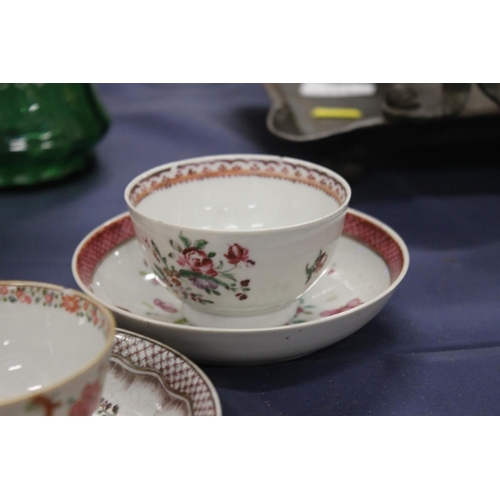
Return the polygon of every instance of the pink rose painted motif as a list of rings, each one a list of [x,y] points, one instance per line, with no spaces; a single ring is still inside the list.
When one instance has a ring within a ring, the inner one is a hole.
[[[19,302],[30,304],[31,304],[32,300],[30,296],[24,293],[24,291],[20,289],[18,289],[15,294]]]
[[[79,297],[75,296],[64,296],[62,299],[62,307],[67,311],[73,313],[78,311],[80,307],[79,301],[80,303],[80,301]]]
[[[236,265],[243,261],[247,266],[251,265],[251,266],[255,265],[255,262],[249,259],[249,254],[248,250],[235,243],[229,247],[228,253],[224,255],[228,261],[232,265]]]
[[[196,273],[211,277],[215,277],[218,273],[213,267],[213,263],[211,259],[207,257],[207,254],[203,251],[192,247],[183,250],[176,262],[183,267],[187,267]]]
[[[162,299],[156,298],[153,302],[156,306],[162,309],[167,312],[172,313],[177,313],[178,311],[176,307],[174,307],[171,303],[160,300]]]
[[[349,310],[359,306],[363,304],[363,303],[360,299],[356,298],[351,300],[344,306],[336,309],[322,311],[320,314],[321,317],[327,317],[335,315]]]
[[[192,241],[181,232],[177,241],[169,240],[173,251],[166,256],[162,255],[153,239],[146,243],[151,246],[156,261],[152,269],[160,281],[164,282],[178,294],[185,298],[203,304],[214,303],[214,298],[225,292],[231,292],[239,300],[246,300],[250,291],[250,278],[240,279],[236,275],[235,271],[245,265],[246,267],[255,265],[255,261],[250,258],[249,250],[236,243],[229,245],[227,251],[223,254],[224,260],[216,259],[216,252],[206,250],[208,242],[203,239]]]
[[[312,303],[306,304],[304,298],[300,298],[295,317],[290,323],[295,324],[304,323],[312,320],[306,316],[311,316],[316,320],[316,314],[317,304]],[[343,306],[334,309],[324,310],[319,313],[319,317],[322,318],[333,316],[338,314],[355,308],[363,304],[363,302],[358,298],[350,300]]]

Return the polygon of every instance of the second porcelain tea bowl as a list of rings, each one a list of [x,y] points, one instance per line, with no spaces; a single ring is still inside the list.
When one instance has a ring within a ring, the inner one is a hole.
[[[0,385],[0,415],[22,416],[55,415],[90,416],[98,407],[115,334],[115,320],[106,307],[82,293],[51,284],[21,281],[0,281]]]
[[[286,324],[295,314],[297,307],[296,301],[322,276],[331,261],[342,231],[351,193],[348,183],[339,175],[323,167],[302,160],[266,155],[223,155],[197,158],[171,163],[149,170],[131,181],[125,191],[125,197],[136,234],[147,262],[162,284],[169,288],[184,304],[184,315],[193,325],[219,328],[273,327]]]

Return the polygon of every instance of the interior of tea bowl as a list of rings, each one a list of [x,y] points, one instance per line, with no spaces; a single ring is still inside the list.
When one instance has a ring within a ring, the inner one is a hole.
[[[185,319],[197,326],[220,328],[262,328],[284,325],[294,316],[299,298],[326,272],[341,234],[351,192],[349,185],[342,177],[328,169],[302,160],[267,155],[223,155],[197,158],[166,164],[143,173],[130,182],[125,191],[125,198],[138,240],[141,245],[146,261],[161,282],[183,302]]]
[[[115,334],[115,320],[106,308],[80,292],[45,283],[13,281],[0,281],[0,375],[3,382],[0,386],[0,415],[35,416],[69,415],[80,416],[92,415],[98,406]]]

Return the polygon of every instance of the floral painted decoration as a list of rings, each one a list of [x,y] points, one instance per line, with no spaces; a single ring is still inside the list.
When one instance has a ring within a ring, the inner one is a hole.
[[[86,385],[82,390],[79,398],[76,402],[73,398],[64,404],[58,400],[53,400],[51,395],[40,394],[33,397],[27,404],[27,411],[34,411],[39,407],[42,409],[44,416],[53,416],[58,407],[68,408],[68,416],[91,416],[97,407],[101,397],[102,388],[100,383],[97,379],[95,382]]]
[[[91,415],[99,405],[101,397],[102,388],[98,380],[91,384],[87,384],[81,392],[79,400],[72,404],[69,413],[70,416],[87,416]]]
[[[334,309],[329,310],[325,310],[320,313],[320,317],[329,317],[355,308],[363,304],[363,302],[358,298],[356,298],[351,300],[346,304],[342,307]]]
[[[101,398],[100,406],[96,412],[96,415],[101,416],[117,416],[119,411],[119,406],[118,404],[114,404],[111,402],[103,398]]]
[[[0,300],[4,302],[17,303],[22,303],[28,305],[38,305],[58,309],[63,309],[70,314],[74,314],[78,317],[84,317],[99,330],[105,330],[107,322],[105,317],[96,306],[77,295],[58,291],[49,288],[26,286],[12,286],[2,285],[0,288]]]
[[[342,306],[332,309],[317,311],[318,305],[313,303],[305,304],[305,300],[302,296],[299,300],[299,305],[297,308],[296,314],[290,324],[295,324],[304,323],[318,319],[333,316],[348,311],[364,304],[359,298],[352,299]]]
[[[306,284],[311,280],[313,276],[318,274],[324,266],[326,262],[327,258],[327,253],[320,250],[318,255],[312,265],[306,264],[306,274],[307,278],[306,280]]]
[[[39,407],[43,410],[43,416],[53,416],[55,411],[63,404],[59,401],[53,401],[49,396],[42,394],[33,397],[27,406],[27,412],[32,411]]]
[[[223,254],[224,260],[220,259],[218,265],[216,261],[216,252],[207,250],[208,241],[201,239],[192,241],[180,232],[178,241],[170,240],[169,243],[173,250],[166,256],[162,255],[154,241],[144,240],[145,244],[151,248],[156,261],[152,269],[160,280],[166,284],[186,299],[190,299],[201,304],[208,304],[213,303],[212,296],[221,296],[221,292],[227,291],[232,292],[238,300],[246,300],[250,291],[250,279],[244,279],[240,280],[235,276],[234,271],[243,267],[250,267],[255,265],[255,261],[250,259],[249,250],[236,243],[229,245],[227,251]],[[200,294],[199,290],[205,292]]]
[[[172,304],[168,302],[166,302],[158,298],[155,298],[153,302],[155,306],[156,306],[169,313],[177,313],[178,309]]]

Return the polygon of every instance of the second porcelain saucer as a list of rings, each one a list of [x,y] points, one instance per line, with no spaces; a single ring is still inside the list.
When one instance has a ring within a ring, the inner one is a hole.
[[[219,398],[213,385],[204,372],[186,357],[165,345],[133,332],[117,329],[110,359],[110,364],[104,384],[100,406],[95,413],[96,416],[221,416],[222,412]]]
[[[182,316],[180,301],[160,285],[145,263],[128,214],[124,213],[106,222],[86,236],[74,253],[72,264],[73,276],[82,290],[108,307],[114,314],[119,326],[161,341],[196,361],[214,364],[256,364],[282,361],[303,356],[334,343],[359,330],[381,310],[406,274],[409,263],[409,255],[405,243],[393,230],[379,221],[358,211],[348,209],[343,233],[336,250],[334,266],[302,297],[296,315],[288,325],[270,328],[248,329],[214,329],[190,326]]]

